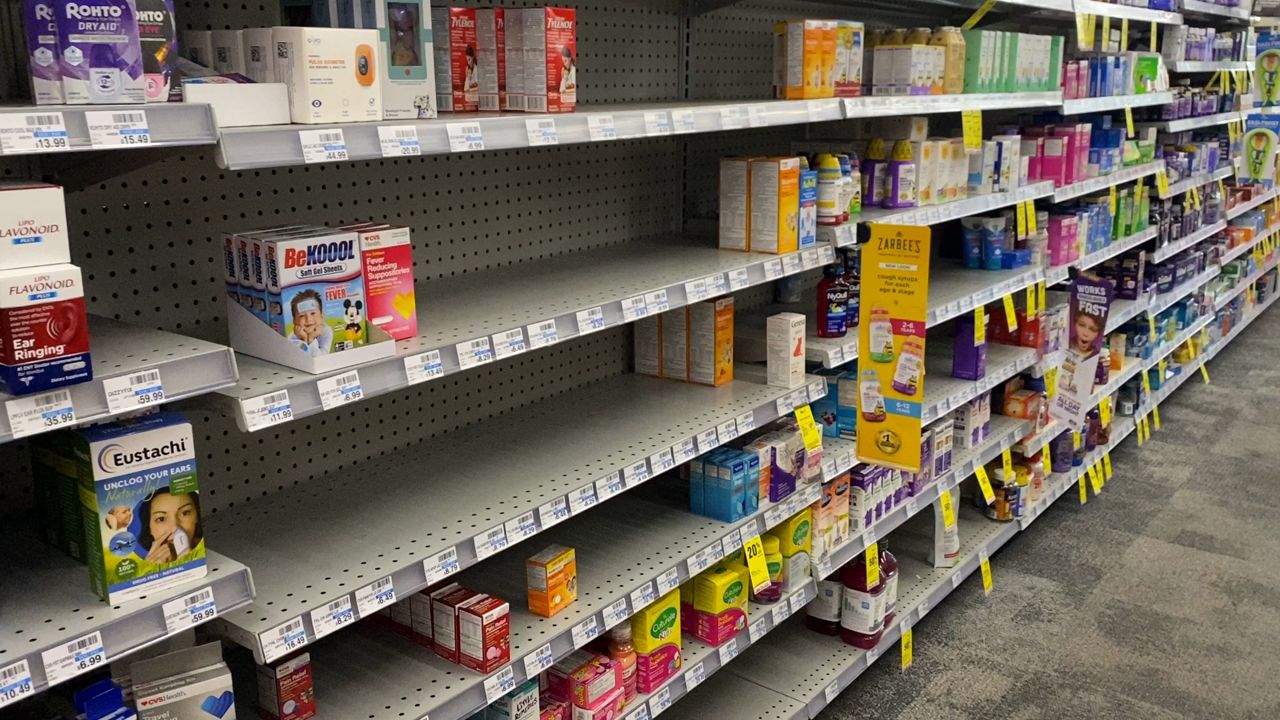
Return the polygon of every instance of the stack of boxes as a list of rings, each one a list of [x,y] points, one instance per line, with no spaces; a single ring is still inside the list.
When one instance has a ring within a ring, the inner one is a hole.
[[[636,373],[717,387],[733,380],[733,339],[734,303],[732,295],[716,299],[700,302],[659,314],[640,318],[635,324],[634,360]]]
[[[720,216],[719,245],[721,249],[777,254],[789,253],[816,246],[818,172],[808,168],[806,160],[796,157],[757,157],[753,158],[723,158],[720,167]]]
[[[1064,37],[1060,36],[1041,36],[1015,32],[984,30],[968,30],[963,32],[965,46],[964,93],[998,93],[1044,91],[1056,90],[1061,86]]]
[[[773,92],[776,99],[809,99],[829,97],[855,97],[863,95],[863,63],[865,40],[864,23],[844,20],[790,20],[777,23],[774,29],[774,67]]]

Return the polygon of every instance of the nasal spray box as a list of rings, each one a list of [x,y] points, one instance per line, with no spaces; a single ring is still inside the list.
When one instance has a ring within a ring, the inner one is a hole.
[[[208,718],[223,720],[236,720],[235,697],[230,670],[222,660],[220,643],[212,642],[204,645],[184,649],[135,663],[133,667],[135,701],[138,709],[138,720],[194,720]]]
[[[36,104],[62,104],[64,100],[60,64],[60,51],[54,5],[51,0],[24,0],[22,24],[25,30],[32,91]]]
[[[431,9],[432,24],[438,31],[438,35],[434,35],[435,87],[438,107],[441,111],[456,112],[473,112],[479,110],[479,70],[476,52],[477,42],[477,11],[473,8],[449,7],[436,7]]]
[[[177,413],[161,413],[126,422],[118,422],[72,431],[68,447],[76,465],[85,538],[86,559],[94,592],[113,605],[206,576],[207,570],[202,521],[199,506],[199,487],[191,423]]]
[[[58,41],[61,53],[61,72],[65,102],[69,104],[112,104],[145,102],[142,53],[138,32],[138,17],[134,0],[57,0]]]
[[[385,119],[424,119],[437,117],[437,106],[435,100],[435,67],[432,20],[430,9],[425,0],[378,0],[375,5],[376,23],[380,39],[379,43],[382,92],[383,115]]]
[[[0,391],[15,395],[23,395],[88,381],[92,378],[88,332],[80,268],[69,264],[0,270]]]
[[[288,88],[291,118],[294,123],[315,124],[368,121],[382,120],[382,96],[376,48],[379,44],[378,31],[361,29],[298,27],[274,27],[273,31],[276,82],[285,83]]]

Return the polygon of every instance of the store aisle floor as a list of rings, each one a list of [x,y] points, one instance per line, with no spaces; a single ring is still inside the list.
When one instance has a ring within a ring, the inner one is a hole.
[[[940,718],[1092,720],[1277,719],[1280,711],[1280,476],[1280,311],[1270,310],[1209,364],[1212,385],[1192,378],[1162,406],[1162,430],[1140,449],[1131,435],[1113,455],[1115,477],[1099,497],[1080,508],[1074,490],[992,558],[994,592],[984,599],[976,574],[915,627],[915,664],[903,674],[895,648],[822,713],[821,720],[933,720]]]

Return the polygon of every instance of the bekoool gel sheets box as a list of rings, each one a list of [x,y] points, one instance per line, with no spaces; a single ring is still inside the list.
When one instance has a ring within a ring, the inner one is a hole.
[[[266,241],[268,306],[282,308],[284,334],[299,350],[313,357],[367,345],[367,329],[365,317],[365,296],[361,257],[356,232],[330,231],[327,235]]]
[[[207,571],[192,427],[184,417],[175,413],[162,413],[128,421],[69,431],[74,439],[68,446],[76,463],[86,543],[86,557],[92,589],[111,605],[205,576]]]

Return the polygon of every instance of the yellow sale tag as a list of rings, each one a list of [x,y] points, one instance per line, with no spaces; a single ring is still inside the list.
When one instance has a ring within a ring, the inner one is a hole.
[[[974,346],[980,346],[985,344],[985,331],[986,327],[985,318],[985,307],[980,305],[974,308]]]
[[[1036,302],[1037,300],[1036,286],[1028,286],[1026,289],[1026,297],[1027,315],[1028,319],[1036,317],[1039,313]]]
[[[1154,314],[1148,312],[1147,317],[1149,324],[1149,337],[1153,342],[1156,338],[1156,326]]]
[[[992,8],[995,4],[995,0],[986,0],[962,25],[962,30],[971,30]]]
[[[955,517],[952,497],[950,491],[941,491],[939,495],[939,499],[943,514],[945,528],[952,528],[955,524]]]
[[[1137,443],[1140,447],[1144,444],[1145,438],[1143,431],[1143,424],[1141,420],[1138,420],[1135,425],[1136,429],[1135,434],[1137,439]]]
[[[1161,424],[1158,406],[1154,406],[1152,409],[1152,422],[1155,430],[1161,430]]]
[[[901,649],[901,667],[904,671],[909,668],[913,660],[913,637],[912,628],[906,628],[901,633],[900,641]]]
[[[759,591],[769,586],[771,582],[762,542],[761,537],[757,535],[748,539],[743,546],[743,552],[746,559],[751,583],[754,590]]]
[[[1099,480],[1099,487],[1105,487],[1106,482],[1106,478],[1103,471],[1101,459],[1094,463],[1095,470]]]
[[[1150,425],[1148,419],[1145,414],[1140,420],[1140,424],[1144,440],[1150,438]]]
[[[1167,196],[1169,192],[1169,184],[1167,174],[1164,168],[1161,168],[1156,171],[1156,183],[1158,192],[1161,197]]]
[[[1128,45],[1129,25],[1129,20],[1127,18],[1122,19],[1120,45],[1120,52],[1127,52]]]
[[[1038,307],[1043,310],[1047,310],[1047,282],[1041,281],[1038,285],[1037,293],[1038,297]]]
[[[1221,178],[1217,181],[1219,192],[1219,198],[1225,203],[1226,194],[1224,182]]]
[[[1017,317],[1012,295],[1006,295],[1003,299],[1003,303],[1007,326],[1010,331],[1016,330],[1018,326],[1017,321]]]
[[[992,504],[995,499],[994,493],[985,467],[978,465],[975,469],[975,474],[982,494],[985,502],[988,505]]]
[[[1151,21],[1150,26],[1150,52],[1154,53],[1158,52],[1157,47],[1158,49],[1158,29],[1156,21]]]
[[[982,147],[983,130],[982,125],[982,115],[980,110],[965,110],[961,112],[962,119],[963,141],[966,149],[979,151]],[[987,0],[987,4],[991,4],[992,0]]]
[[[1083,474],[1078,478],[1079,502],[1082,505],[1086,504],[1088,500],[1088,494],[1085,475]]]
[[[984,557],[980,559],[980,568],[984,593],[989,594],[993,586],[993,582],[989,559]]]
[[[1014,479],[1014,471],[1010,449],[1003,449],[1002,456],[1003,471],[1007,482],[1012,482]]]
[[[1082,440],[1081,433],[1077,431],[1073,433],[1073,449],[1078,450],[1082,445]]]
[[[1237,140],[1237,133],[1235,121],[1227,121],[1227,128],[1230,142],[1233,143]],[[1220,191],[1223,184],[1221,179],[1219,181]],[[1223,193],[1223,197],[1225,200],[1225,193]]]
[[[1159,376],[1162,382],[1166,378],[1167,364],[1166,359],[1162,359],[1159,361],[1158,368]],[[1194,341],[1188,342],[1188,347],[1192,349],[1193,356],[1194,358]]]
[[[1105,453],[1103,457],[1103,463],[1105,479],[1108,480],[1112,479],[1112,467],[1109,453]]]
[[[1075,15],[1077,38],[1077,45],[1080,50],[1087,51],[1092,49],[1092,42],[1089,36],[1089,30],[1092,20],[1091,16],[1079,13]]]
[[[821,431],[817,428],[810,406],[806,404],[795,408],[795,414],[802,436],[806,449],[810,451],[815,450],[821,446]]]
[[[1037,225],[1036,210],[1034,201],[1029,200],[1025,202],[1026,207],[1028,232],[1032,234],[1037,233]]]
[[[1146,371],[1142,371],[1142,382],[1144,390],[1148,395],[1152,393],[1150,382],[1150,376]]]
[[[1050,449],[1049,445],[1047,443],[1042,450],[1042,459],[1043,469],[1046,476],[1052,474],[1052,463]]]
[[[1091,465],[1087,469],[1088,478],[1094,494],[1096,496],[1100,494],[1101,488],[1100,482],[1097,473],[1096,467]]]
[[[1111,417],[1110,398],[1105,396],[1099,404],[1099,408],[1101,424],[1105,427],[1109,426],[1111,422]]]
[[[870,544],[864,551],[864,559],[866,570],[866,580],[868,587],[873,587],[879,583],[880,577],[878,542]]]
[[[1210,379],[1206,365],[1202,363],[1200,366],[1200,370],[1203,380],[1205,384],[1210,384]]]
[[[1028,234],[1026,211],[1026,207],[1024,203],[1018,203],[1016,207],[1016,216],[1017,238],[1026,238]]]
[[[1101,52],[1110,52],[1111,44],[1111,20],[1110,16],[1104,16],[1102,19],[1102,45]]]
[[[1114,185],[1109,188],[1109,202],[1111,215],[1114,217],[1117,211],[1117,189]]]
[[[1127,135],[1126,137],[1131,139],[1136,135],[1134,124],[1132,108],[1127,106],[1124,109],[1125,120],[1126,124]]]

